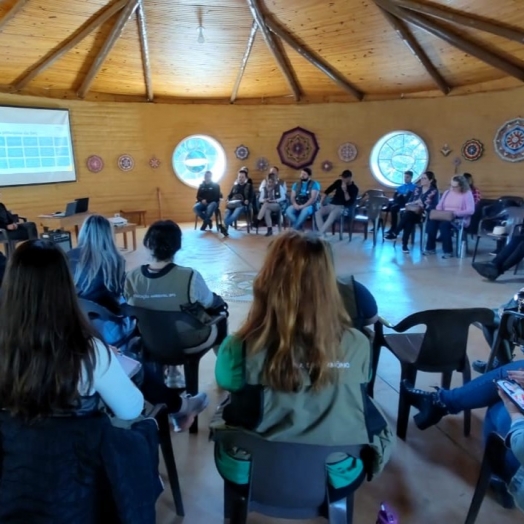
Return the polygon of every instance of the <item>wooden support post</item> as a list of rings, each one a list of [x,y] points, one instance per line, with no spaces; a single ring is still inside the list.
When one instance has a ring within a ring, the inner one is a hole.
[[[230,100],[230,103],[234,103],[237,97],[238,91],[245,69],[253,46],[258,28],[257,22],[254,19],[251,29],[246,48],[241,64],[241,66],[236,79],[233,90]]]
[[[7,13],[0,21],[0,31],[2,31],[5,26],[9,23],[24,6],[27,2],[27,0],[17,0],[10,10]]]
[[[146,88],[147,100],[152,102],[154,98],[152,83],[151,71],[149,53],[147,30],[144,8],[143,4],[143,0],[140,0],[137,11],[137,19],[139,32],[140,42],[145,84]]]
[[[282,50],[266,26],[264,18],[257,3],[257,0],[246,0],[252,14],[253,18],[257,23],[265,42],[276,61],[279,68],[286,79],[292,91],[294,97],[296,101],[299,101],[301,96],[299,87],[291,67]]]
[[[496,23],[492,21],[453,10],[446,7],[445,9],[440,6],[428,4],[422,4],[414,0],[395,0],[396,5],[422,14],[426,14],[443,20],[494,34],[520,43],[524,43],[524,31],[514,28]]]
[[[443,78],[430,60],[416,39],[403,22],[381,7],[377,6],[384,16],[406,45],[422,64],[423,66],[442,92],[446,95],[452,90]]]
[[[375,0],[375,3],[403,21],[410,23],[445,41],[453,46],[474,57],[524,82],[524,69],[513,63],[501,56],[441,26],[424,16],[409,10],[401,8],[395,5],[389,0]]]
[[[127,4],[122,10],[118,19],[96,57],[83,81],[81,86],[78,91],[79,98],[84,98],[88,92],[90,87],[100,68],[117,40],[120,36],[126,24],[137,8],[139,0],[129,0]]]
[[[285,42],[304,58],[316,67],[341,88],[349,93],[360,101],[364,97],[363,93],[350,84],[341,74],[336,71],[320,57],[314,53],[306,49],[297,42],[293,36],[273,21],[266,17],[265,22],[268,28]]]
[[[127,4],[128,0],[119,0],[99,14],[88,24],[73,37],[61,43],[56,50],[45,56],[34,66],[20,76],[14,84],[14,88],[18,91],[22,89],[32,80],[56,61],[76,46],[93,31],[112,17]]]

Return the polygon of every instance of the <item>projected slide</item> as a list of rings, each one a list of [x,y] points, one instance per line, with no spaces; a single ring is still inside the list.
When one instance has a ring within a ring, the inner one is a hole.
[[[72,181],[76,180],[76,176],[73,151],[70,131],[69,114],[67,110],[55,110],[9,107],[0,107],[0,186],[50,183]]]

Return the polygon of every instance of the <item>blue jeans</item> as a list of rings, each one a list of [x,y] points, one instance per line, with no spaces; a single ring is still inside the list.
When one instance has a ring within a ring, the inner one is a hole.
[[[211,202],[207,204],[203,204],[199,202],[194,205],[193,210],[196,215],[204,221],[211,220],[218,206],[218,202]]]
[[[495,380],[506,379],[508,370],[517,370],[524,369],[524,362],[516,360],[494,369],[476,378],[464,386],[449,390],[439,389],[439,397],[450,413],[455,414],[467,409],[473,409],[485,407],[489,407],[500,401]]]
[[[312,216],[314,211],[314,206],[309,206],[300,210],[295,210],[291,204],[286,210],[286,215],[290,222],[292,228],[297,230],[300,229],[309,216]]]
[[[226,228],[230,226],[236,221],[237,221],[241,214],[246,212],[246,208],[243,206],[239,207],[234,209],[235,210],[227,209],[226,209],[225,213],[224,224]]]
[[[443,250],[444,253],[453,253],[452,242],[452,231],[453,227],[452,222],[442,221],[428,220],[426,227],[427,235],[426,251],[434,251],[436,248],[436,239],[438,231],[440,230],[442,242]]]

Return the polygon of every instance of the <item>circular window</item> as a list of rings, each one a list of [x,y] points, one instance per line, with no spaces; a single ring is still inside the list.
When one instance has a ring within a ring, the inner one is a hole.
[[[408,170],[412,171],[414,175],[413,181],[417,180],[427,168],[429,160],[429,156],[428,149],[424,141],[417,135],[408,131],[394,131],[384,136],[376,143],[371,152],[370,163],[372,173],[379,182],[390,187],[395,187],[404,183],[404,172]]]
[[[173,153],[172,162],[173,168],[176,175],[184,184],[194,188],[197,188],[202,183],[205,171],[210,171],[213,173],[212,178],[213,182],[218,182],[224,175],[226,167],[226,156],[224,150],[217,140],[205,135],[192,135],[184,139],[178,144]]]

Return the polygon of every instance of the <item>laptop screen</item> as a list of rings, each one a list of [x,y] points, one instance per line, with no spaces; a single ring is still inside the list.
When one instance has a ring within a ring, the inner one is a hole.
[[[89,200],[90,199],[85,197],[83,198],[76,199],[77,204],[76,213],[83,213],[88,211]]]

